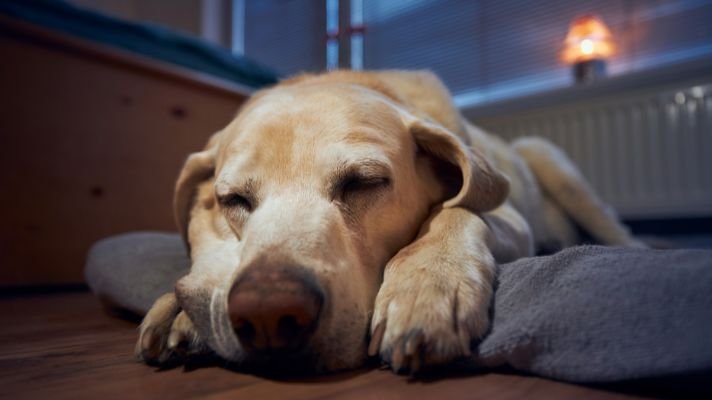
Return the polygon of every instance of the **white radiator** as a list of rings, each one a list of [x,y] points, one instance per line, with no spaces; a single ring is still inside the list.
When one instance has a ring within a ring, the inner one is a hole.
[[[664,89],[629,91],[600,97],[596,100],[580,100],[544,107],[533,106],[495,116],[480,115],[472,118],[476,124],[509,140],[526,135],[537,135],[547,138],[565,150],[605,200],[615,208],[622,217],[631,219],[648,218],[668,218],[712,215],[712,84],[699,83],[680,86],[667,85]]]

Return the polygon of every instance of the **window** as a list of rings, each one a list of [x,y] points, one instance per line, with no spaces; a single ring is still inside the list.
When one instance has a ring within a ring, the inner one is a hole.
[[[434,70],[453,92],[458,106],[468,106],[565,86],[572,83],[570,68],[560,61],[560,51],[570,23],[577,16],[592,14],[600,16],[610,28],[616,40],[618,52],[608,63],[609,75],[616,75],[712,55],[712,0],[539,0],[535,2],[516,0],[343,0],[338,2],[342,22],[340,42],[350,53],[352,62],[340,66],[361,65],[366,69],[403,68],[410,69],[425,68]],[[287,74],[305,70],[316,71],[325,69],[326,59],[326,3],[333,0],[243,0],[245,4],[245,54]],[[362,42],[347,41],[343,21],[350,18],[352,25],[362,19],[367,28]]]
[[[471,105],[568,85],[572,82],[570,68],[560,61],[560,51],[570,23],[577,15],[592,14],[600,16],[612,30],[618,46],[618,52],[608,63],[609,75],[616,75],[712,54],[712,1],[686,0],[653,1],[649,0],[576,0],[541,0],[534,2],[511,0],[483,1],[451,0],[398,0],[392,1],[364,0],[364,19],[367,26],[364,47],[364,67],[370,69],[393,68],[429,68],[438,73],[455,95],[456,103],[461,106]]]
[[[304,71],[318,71],[323,70],[326,62],[325,39],[326,31],[325,0],[244,0],[244,43],[244,54],[249,57],[270,67],[285,76]]]

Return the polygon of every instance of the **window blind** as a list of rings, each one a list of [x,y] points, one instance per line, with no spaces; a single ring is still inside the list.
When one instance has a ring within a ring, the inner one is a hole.
[[[572,82],[570,68],[560,60],[561,48],[570,23],[575,17],[587,14],[598,15],[608,24],[616,40],[618,51],[609,62],[609,74],[615,75],[712,54],[712,0],[540,0],[533,2],[514,0],[480,1],[454,0],[364,0],[364,18],[367,28],[364,43],[363,68],[373,69],[390,68],[429,68],[439,74],[454,93],[459,105],[469,105],[563,86]]]
[[[608,62],[608,74],[617,75],[712,55],[712,0],[539,0],[534,2],[517,0],[362,0],[362,14],[366,29],[363,41],[363,69],[403,68],[410,69],[428,68],[440,75],[454,94],[458,105],[465,106],[561,87],[572,83],[571,70],[559,59],[564,39],[572,20],[580,15],[593,14],[602,18],[612,31],[618,51]],[[245,0],[244,29],[245,54],[276,69],[286,75],[304,71],[322,71],[326,63],[326,0]],[[340,10],[347,10],[348,0],[340,0]]]
[[[247,56],[273,68],[284,76],[304,71],[320,71],[324,69],[325,63],[325,35],[326,31],[325,0],[246,0],[245,4],[244,19],[244,51]]]

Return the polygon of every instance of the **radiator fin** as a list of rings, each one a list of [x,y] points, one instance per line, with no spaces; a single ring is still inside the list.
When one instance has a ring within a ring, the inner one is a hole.
[[[698,85],[681,89],[630,95],[610,101],[596,101],[516,113],[510,115],[476,119],[476,124],[509,140],[522,136],[535,135],[545,137],[563,148],[579,166],[582,172],[607,202],[614,206],[624,218],[657,218],[712,215],[712,85]]]

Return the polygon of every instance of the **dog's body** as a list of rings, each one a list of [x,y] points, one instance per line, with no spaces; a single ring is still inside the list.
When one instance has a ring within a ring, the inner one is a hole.
[[[583,180],[576,168],[555,146],[536,138],[521,139],[509,145],[463,120],[441,82],[429,72],[338,72],[322,75],[302,75],[255,94],[230,125],[212,137],[205,150],[189,157],[176,185],[175,207],[178,223],[191,250],[192,272],[176,284],[176,291],[159,299],[143,322],[136,352],[146,361],[162,362],[187,343],[188,352],[213,351],[229,361],[274,363],[286,359],[306,359],[320,371],[356,367],[366,359],[368,334],[371,338],[368,354],[378,354],[397,371],[446,362],[469,354],[471,342],[487,332],[495,264],[533,255],[536,248],[560,248],[578,243],[576,224],[604,245],[639,245]]]

